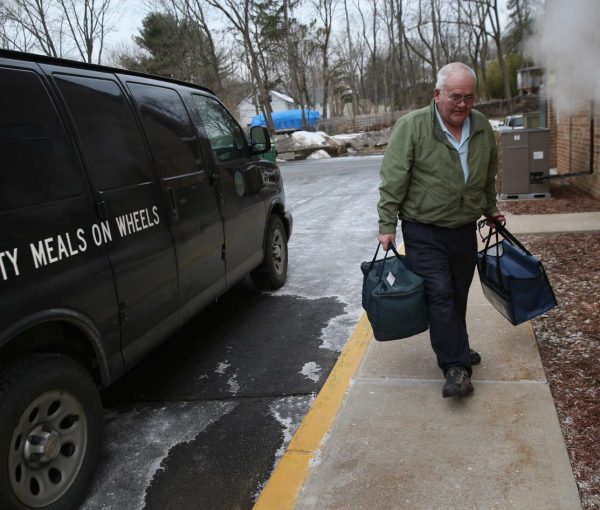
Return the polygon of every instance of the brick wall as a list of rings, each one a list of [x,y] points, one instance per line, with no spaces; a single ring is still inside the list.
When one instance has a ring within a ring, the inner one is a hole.
[[[557,132],[556,115],[551,100],[548,100],[546,105],[547,111],[547,126],[550,130],[550,168],[557,168],[558,165],[557,160]]]
[[[600,105],[595,104],[592,113],[592,103],[581,103],[576,109],[576,113],[569,115],[553,111],[549,112],[549,126],[552,130],[556,146],[556,165],[559,173],[584,172],[590,169],[590,150],[591,116],[594,115],[594,166],[592,175],[579,176],[570,178],[572,183],[578,187],[591,193],[600,198]]]

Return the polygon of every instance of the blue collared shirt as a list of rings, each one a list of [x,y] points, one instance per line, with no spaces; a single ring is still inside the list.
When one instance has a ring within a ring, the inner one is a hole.
[[[445,125],[436,106],[435,110],[437,119],[441,128],[445,133],[449,141],[454,147],[458,151],[464,175],[465,182],[467,181],[469,174],[468,157],[470,125],[470,117],[467,117],[464,122],[462,128],[461,140],[459,143]]]

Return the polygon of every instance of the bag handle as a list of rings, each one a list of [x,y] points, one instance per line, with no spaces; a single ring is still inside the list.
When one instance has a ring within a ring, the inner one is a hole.
[[[373,267],[377,257],[381,245],[382,244],[378,243],[377,248],[374,255],[369,267],[369,272],[371,271]]]
[[[481,234],[481,230],[487,225],[488,219],[478,221],[478,228],[480,236],[485,243],[484,252],[485,254],[489,248],[492,237],[495,236],[495,244],[496,248],[495,252],[497,280],[502,290],[505,290],[500,266],[499,243],[499,227],[505,230],[501,223],[494,221],[495,228],[494,230],[490,224],[489,227],[488,233],[485,237]],[[485,274],[487,267],[487,259],[485,255],[482,259],[482,269]]]
[[[369,266],[369,272],[371,272],[375,263],[380,247],[382,246],[381,243],[378,243],[375,253],[371,262]],[[381,281],[383,276],[385,263],[390,250],[386,250],[386,252],[383,260],[384,260],[379,271],[379,281]],[[393,253],[398,259],[402,260],[402,257],[401,257],[393,243],[389,242],[388,245]]]
[[[527,255],[532,256],[528,249],[506,228],[503,222],[493,221],[494,230],[490,224],[488,233],[485,237],[481,234],[481,230],[488,224],[488,219],[478,221],[478,227],[481,238],[486,242],[484,252],[488,250],[492,236],[495,235],[496,245],[497,246],[495,255],[496,259],[496,269],[498,282],[503,291],[504,287],[500,265],[500,258],[498,246],[499,244],[499,234],[510,244],[517,247]],[[482,258],[482,269],[485,269],[487,263],[485,257]],[[541,271],[545,274],[545,270],[541,264]]]
[[[370,261],[369,269],[369,273],[372,271],[376,261],[379,250],[381,246],[381,243],[378,243],[375,253],[371,262]],[[385,265],[385,261],[387,257],[388,253],[386,250],[386,253],[384,257],[384,261],[381,267],[379,274],[379,281],[381,281],[383,272],[383,266]]]
[[[512,233],[508,231],[504,225],[497,223],[496,228],[504,238],[512,244],[519,248],[528,255],[532,255],[523,244],[521,244],[518,240]]]
[[[504,222],[492,221],[493,225],[489,225],[489,229],[488,233],[485,237],[481,234],[481,230],[487,225],[489,220],[483,219],[478,222],[478,226],[479,234],[483,242],[486,242],[485,249],[487,250],[493,233],[495,233],[496,241],[498,243],[498,233],[512,245],[516,246],[528,255],[532,255],[527,249],[506,227]]]
[[[391,250],[394,254],[401,262],[402,264],[402,259],[397,250],[394,244],[390,242],[388,245]],[[384,262],[381,266],[379,277],[379,283],[382,280],[384,272],[385,260],[386,260],[389,253],[389,250],[387,250],[384,258]]]

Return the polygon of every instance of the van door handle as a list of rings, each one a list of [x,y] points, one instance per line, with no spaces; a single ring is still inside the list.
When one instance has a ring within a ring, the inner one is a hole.
[[[171,205],[171,209],[173,220],[176,221],[178,220],[178,212],[176,204],[174,192],[173,192],[172,188],[168,187],[167,190],[170,199]]]

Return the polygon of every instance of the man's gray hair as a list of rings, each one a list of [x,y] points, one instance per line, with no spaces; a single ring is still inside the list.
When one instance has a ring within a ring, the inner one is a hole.
[[[472,68],[467,65],[460,62],[454,62],[447,64],[440,69],[437,74],[437,81],[435,87],[436,89],[440,90],[444,89],[446,83],[450,75],[460,72],[470,74],[476,81],[476,74]]]

